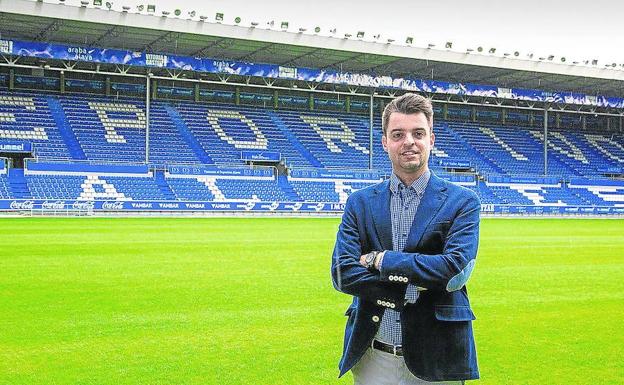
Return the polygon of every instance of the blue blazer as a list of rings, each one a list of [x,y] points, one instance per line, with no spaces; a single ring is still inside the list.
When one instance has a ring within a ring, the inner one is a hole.
[[[345,331],[343,354],[339,364],[340,377],[356,364],[370,346],[379,327],[381,318],[387,307],[400,311],[403,336],[403,352],[406,365],[415,376],[428,381],[466,380],[479,378],[472,326],[475,317],[471,309],[465,285],[473,268],[478,248],[480,203],[475,193],[468,189],[442,180],[432,173],[416,213],[404,250],[400,252],[393,252],[389,180],[355,192],[348,199],[338,232],[331,265],[333,284],[337,290],[353,296],[353,302],[346,312],[348,319]],[[359,263],[360,256],[374,250],[387,250],[383,260],[381,272],[370,272]],[[405,304],[405,293],[408,282],[424,289],[415,304]]]

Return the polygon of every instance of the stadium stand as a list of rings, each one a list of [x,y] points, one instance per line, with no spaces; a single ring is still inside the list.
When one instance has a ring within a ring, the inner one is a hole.
[[[37,97],[30,93],[10,92],[2,91],[0,95],[0,137],[3,143],[14,143],[25,140],[34,144],[37,149],[37,156],[44,158],[67,159],[72,159],[49,108],[45,98]]]
[[[26,179],[29,191],[34,199],[42,199],[107,200],[165,200],[165,197],[152,177],[131,177],[89,174],[83,175],[64,175],[56,174],[47,174],[27,175]]]
[[[289,169],[330,169],[363,170],[369,167],[369,121],[367,116],[345,113],[275,109],[219,103],[157,100],[151,103],[149,166],[154,168],[149,175],[127,176],[110,173],[71,175],[56,172],[29,174],[14,168],[0,175],[0,198],[5,199],[37,199],[199,201],[345,202],[351,192],[371,184],[376,180],[292,178],[274,170],[273,176],[256,178],[167,174],[163,169],[172,164],[211,165],[217,167],[246,166],[241,154],[243,150],[278,152]],[[623,136],[619,134],[588,130],[582,132],[560,129],[549,132],[549,174],[554,176],[546,183],[537,179],[543,168],[543,132],[531,127],[436,120],[435,127],[436,141],[430,161],[431,168],[443,177],[473,189],[485,204],[540,206],[593,205],[598,206],[623,206],[624,186],[610,179],[596,180],[604,169],[621,167],[624,162]],[[82,162],[138,164],[145,161],[145,137],[146,119],[145,102],[135,98],[117,98],[89,95],[19,92],[1,90],[0,95],[0,144],[28,142],[34,145],[36,158]],[[373,120],[373,167],[386,175],[390,172],[390,165],[381,145],[380,118]],[[524,176],[535,178],[520,183],[508,178]],[[461,171],[451,164],[458,159],[466,163]]]

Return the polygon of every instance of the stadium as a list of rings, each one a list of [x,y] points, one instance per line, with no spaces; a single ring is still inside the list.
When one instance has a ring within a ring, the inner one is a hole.
[[[433,100],[435,142],[428,165],[437,176],[475,191],[481,201],[482,230],[477,268],[468,285],[477,315],[476,335],[483,384],[623,384],[622,342],[624,227],[624,65],[596,61],[571,62],[564,57],[536,57],[479,46],[461,53],[446,46],[415,47],[410,36],[404,41],[364,39],[365,32],[334,36],[291,26],[287,22],[247,23],[222,13],[207,15],[153,6],[120,7],[98,0],[72,4],[16,0],[0,2],[0,224],[4,236],[0,265],[0,384],[348,384],[349,377],[336,378],[348,297],[333,290],[329,276],[331,250],[348,195],[388,178],[393,169],[381,144],[381,112],[391,99],[406,92],[416,92]]]

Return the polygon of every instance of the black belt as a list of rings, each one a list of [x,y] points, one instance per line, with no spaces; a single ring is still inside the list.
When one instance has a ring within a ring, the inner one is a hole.
[[[380,350],[387,353],[392,354],[396,356],[403,356],[402,347],[403,346],[397,346],[390,344],[385,343],[374,339],[372,343],[372,347],[375,349]]]

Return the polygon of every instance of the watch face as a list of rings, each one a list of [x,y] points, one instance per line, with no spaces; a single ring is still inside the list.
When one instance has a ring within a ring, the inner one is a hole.
[[[367,265],[371,266],[375,259],[376,254],[374,253],[376,252],[372,252],[368,254],[367,253],[366,261]]]

